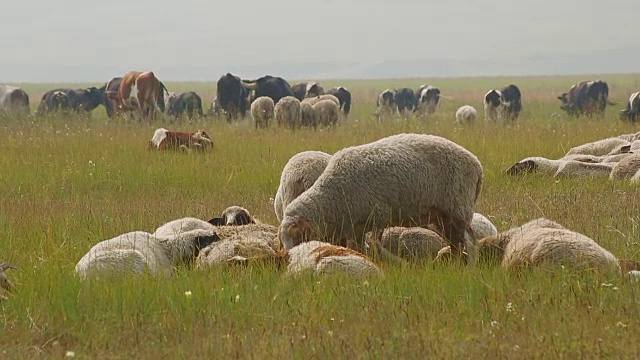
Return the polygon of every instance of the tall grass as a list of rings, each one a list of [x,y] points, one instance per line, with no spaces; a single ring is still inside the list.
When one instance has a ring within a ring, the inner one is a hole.
[[[351,118],[333,130],[292,132],[281,129],[255,130],[248,120],[230,125],[223,121],[209,120],[148,125],[106,119],[101,108],[90,118],[0,118],[0,260],[15,263],[20,269],[9,273],[17,288],[8,301],[0,304],[0,359],[57,358],[72,350],[78,358],[273,358],[277,357],[476,358],[487,356],[514,358],[602,357],[639,358],[639,287],[621,278],[610,278],[566,270],[553,274],[542,269],[517,276],[486,266],[470,269],[455,265],[435,267],[428,264],[393,266],[383,264],[385,279],[365,281],[339,277],[284,279],[280,270],[272,267],[198,271],[184,268],[169,280],[129,277],[80,283],[73,274],[76,262],[94,243],[133,230],[151,231],[168,220],[189,216],[207,219],[233,204],[244,205],[265,223],[277,223],[270,200],[274,196],[284,164],[296,152],[313,149],[331,152],[400,132],[430,133],[447,137],[474,152],[483,164],[486,182],[476,210],[490,216],[501,231],[542,215],[587,235],[620,257],[640,259],[638,189],[629,183],[587,179],[553,179],[545,176],[507,177],[503,170],[526,156],[558,157],[579,143],[638,130],[617,120],[617,107],[611,107],[604,119],[572,119],[550,115],[559,112],[556,96],[579,78],[496,78],[326,82],[325,87],[344,84],[354,92],[354,109]],[[377,93],[387,87],[416,86],[425,82],[433,83],[454,99],[444,101],[440,112],[430,119],[388,120],[378,124],[373,116]],[[486,88],[503,86],[514,81],[523,91],[526,112],[514,127],[479,123],[464,128],[453,124],[453,112],[462,104],[472,104],[481,112],[481,100]],[[155,153],[145,149],[156,125],[187,131],[203,128],[213,136],[216,148],[207,154]],[[621,103],[638,86],[639,75],[600,77],[610,82],[612,99]],[[168,84],[169,89],[193,89],[212,96],[213,83]],[[49,85],[25,86],[34,104]]]

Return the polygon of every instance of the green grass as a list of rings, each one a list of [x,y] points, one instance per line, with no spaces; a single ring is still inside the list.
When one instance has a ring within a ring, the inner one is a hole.
[[[380,280],[284,278],[280,269],[264,268],[200,271],[184,269],[167,281],[141,278],[79,282],[73,274],[75,263],[97,242],[133,230],[151,231],[166,221],[186,216],[208,219],[233,203],[247,207],[265,223],[277,223],[269,199],[275,195],[281,170],[288,159],[299,151],[313,149],[330,152],[404,131],[443,135],[476,153],[485,168],[485,183],[476,211],[490,216],[501,231],[542,215],[590,237],[620,257],[640,259],[640,192],[633,184],[603,180],[571,179],[556,180],[542,176],[511,178],[502,173],[508,166],[527,156],[559,157],[576,144],[639,130],[616,119],[621,105],[610,107],[604,120],[555,118],[550,115],[560,110],[555,96],[582,78],[572,77],[540,77],[366,81],[325,81],[323,86],[344,85],[351,89],[355,98],[352,118],[333,130],[292,132],[282,129],[255,130],[248,120],[237,124],[208,120],[191,123],[162,123],[147,125],[106,119],[102,107],[89,119],[67,118],[0,118],[0,260],[18,264],[19,270],[8,272],[17,289],[0,307],[0,359],[58,358],[72,350],[78,358],[293,358],[426,358],[603,358],[640,358],[640,287],[620,278],[570,272],[550,273],[541,269],[519,276],[504,273],[499,268],[419,265],[396,266],[382,265],[386,277]],[[387,121],[379,125],[373,118],[377,93],[388,87],[415,87],[424,82],[433,83],[454,100],[444,100],[440,113],[428,120]],[[482,112],[481,100],[487,88],[503,86],[513,81],[521,87],[526,109],[516,126],[477,125],[461,127],[453,125],[453,113],[461,104],[471,104]],[[207,154],[154,153],[146,151],[146,143],[159,125],[186,132],[202,128],[214,137],[215,149]],[[630,93],[640,87],[640,75],[591,76],[609,81],[612,99],[622,105]],[[214,83],[167,83],[170,90],[196,90],[210,103]],[[35,109],[41,93],[58,85],[25,85]]]

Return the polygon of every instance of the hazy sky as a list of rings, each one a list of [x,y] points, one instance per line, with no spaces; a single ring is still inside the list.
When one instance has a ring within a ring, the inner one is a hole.
[[[37,81],[101,81],[133,69],[154,70],[160,78],[170,80],[214,80],[227,71],[238,73],[244,77],[256,77],[278,63],[295,64],[304,75],[304,62],[335,64],[341,70],[322,69],[322,76],[348,76],[350,70],[391,60],[447,59],[472,61],[496,58],[516,60],[537,54],[546,55],[596,52],[609,49],[638,48],[637,34],[640,2],[616,0],[484,0],[478,1],[334,0],[316,1],[294,0],[235,0],[231,1],[189,0],[65,0],[51,1],[19,0],[3,2],[0,12],[0,82]],[[310,65],[307,76],[317,75]]]

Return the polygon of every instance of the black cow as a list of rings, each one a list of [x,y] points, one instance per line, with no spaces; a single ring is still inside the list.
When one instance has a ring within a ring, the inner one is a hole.
[[[216,103],[219,109],[226,114],[227,120],[229,122],[240,117],[245,117],[249,104],[248,98],[249,94],[249,91],[240,78],[230,73],[228,73],[218,79],[217,86]]]
[[[114,77],[107,82],[104,86],[104,104],[108,118],[112,118],[116,115],[118,108],[117,102],[120,85],[123,79],[122,77]],[[157,99],[157,107],[161,112],[165,112],[165,100],[164,95],[167,90],[164,84],[160,81],[160,88]]]
[[[620,111],[620,119],[629,121],[633,123],[637,123],[638,115],[640,112],[640,92],[634,92],[629,98],[626,109]]]
[[[341,110],[345,116],[349,115],[351,107],[351,94],[348,89],[342,86],[338,86],[340,87],[335,87],[328,91],[328,93],[337,97],[339,101]]]
[[[514,121],[518,118],[520,113],[522,109],[521,97],[521,93],[519,89],[516,85],[512,84],[502,89],[500,99],[504,107],[503,110],[503,115],[508,119]]]
[[[416,110],[417,100],[415,94],[413,90],[408,88],[403,88],[395,90],[394,101],[396,107],[398,111],[398,113],[402,113],[408,111],[412,112]]]
[[[324,88],[315,82],[305,82],[301,83],[298,83],[292,86],[293,96],[297,98],[297,99],[301,101],[306,98],[314,97],[325,94]]]
[[[417,103],[416,110],[420,111],[421,113],[432,114],[438,110],[441,98],[441,93],[439,89],[430,85],[421,85],[418,89],[415,94]]]
[[[196,92],[185,92],[183,93],[169,93],[166,102],[165,110],[167,115],[179,117],[185,114],[190,118],[194,118],[194,114],[201,117],[203,116],[202,98]]]
[[[270,97],[276,105],[280,99],[286,96],[293,96],[293,90],[288,82],[282,78],[267,75],[255,80],[242,80],[245,87],[252,91],[251,100],[264,96]]]
[[[89,113],[101,104],[104,104],[104,98],[105,86],[99,89],[95,87],[91,87],[87,89],[57,89],[51,90],[45,93],[42,98],[37,113],[42,114],[60,110],[71,110],[75,112],[84,112]]]
[[[599,81],[586,81],[573,85],[570,89],[568,93],[564,93],[557,98],[562,101],[561,109],[565,110],[570,115],[575,117],[586,115],[591,117],[595,114],[598,116],[603,116],[605,112],[607,104],[614,104],[608,101],[608,94],[609,90],[606,82],[597,80]]]

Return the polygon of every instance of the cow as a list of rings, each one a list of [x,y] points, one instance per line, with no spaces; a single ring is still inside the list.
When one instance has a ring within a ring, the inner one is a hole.
[[[106,110],[107,116],[112,119],[118,112],[124,110],[119,108],[118,101],[118,96],[120,85],[122,81],[123,77],[114,77],[108,81],[105,85],[104,99],[104,103]],[[165,99],[164,95],[166,88],[164,84],[160,81],[161,87],[158,93],[157,104],[157,108],[163,113],[165,109]]]
[[[156,109],[163,111],[162,107],[158,103],[159,98],[158,94],[166,90],[163,84],[157,79],[152,71],[143,72],[135,71],[130,71],[122,79],[118,92],[118,107],[122,110],[130,110],[139,109],[142,120],[154,120]]]
[[[202,98],[196,92],[184,92],[182,93],[169,93],[166,99],[165,111],[167,115],[172,116],[179,117],[186,114],[187,118],[194,118],[194,115],[201,117],[203,116]]]
[[[351,94],[348,89],[342,86],[338,86],[331,89],[326,93],[333,95],[337,97],[340,103],[340,109],[345,117],[348,117],[351,107],[352,100],[351,99]]]
[[[164,128],[158,128],[155,132],[148,144],[148,150],[184,150],[190,152],[191,150],[204,151],[213,146],[213,142],[209,136],[205,131],[201,130],[194,133],[180,132],[170,131]]]
[[[293,96],[297,98],[297,99],[301,101],[306,98],[314,97],[325,94],[324,88],[315,82],[302,82],[296,84],[292,86]]]
[[[629,121],[632,123],[636,123],[638,119],[638,115],[640,112],[640,92],[634,92],[629,98],[626,109],[620,111],[620,119]]]
[[[427,115],[435,113],[438,110],[441,98],[439,89],[430,85],[421,85],[415,93],[417,102],[417,111],[423,114],[427,114]]]
[[[566,111],[568,115],[577,117],[585,115],[591,117],[595,114],[598,116],[604,116],[607,104],[614,105],[608,99],[608,83],[598,80],[596,81],[586,81],[573,85],[568,92],[562,94],[557,98],[562,101],[561,109]]]
[[[9,113],[21,114],[28,115],[30,111],[29,108],[29,97],[27,93],[23,90],[19,88],[14,86],[4,85],[0,85],[0,112]]]
[[[517,120],[522,109],[521,97],[521,93],[518,87],[514,84],[510,84],[510,85],[502,89],[501,92],[500,100],[504,106],[503,111],[503,115],[508,119],[512,121]]]
[[[68,89],[64,88],[51,90],[45,93],[42,98],[38,110],[38,114],[50,113],[60,110],[70,110],[79,113],[89,113],[100,105],[104,105],[104,97],[105,87],[99,89],[95,87],[91,87],[86,89]]]
[[[501,99],[502,95],[502,91],[495,89],[491,89],[484,95],[484,101],[485,121],[496,121],[501,119],[504,107],[504,105]]]
[[[217,83],[216,101],[214,103],[218,109],[225,113],[229,123],[233,120],[239,117],[244,118],[249,107],[249,103],[248,99],[249,95],[249,91],[239,77],[229,73],[226,74],[220,77]]]
[[[380,93],[377,100],[377,110],[376,114],[379,122],[383,116],[390,116],[395,110],[395,106],[394,93],[391,89],[387,89]]]
[[[280,99],[287,96],[293,96],[293,90],[287,81],[281,78],[267,75],[258,79],[252,80],[242,80],[245,87],[252,91],[251,97],[251,101],[262,96],[270,97],[276,105]]]
[[[394,99],[395,106],[399,115],[403,113],[415,111],[417,102],[415,94],[413,90],[409,88],[403,88],[395,90]]]

